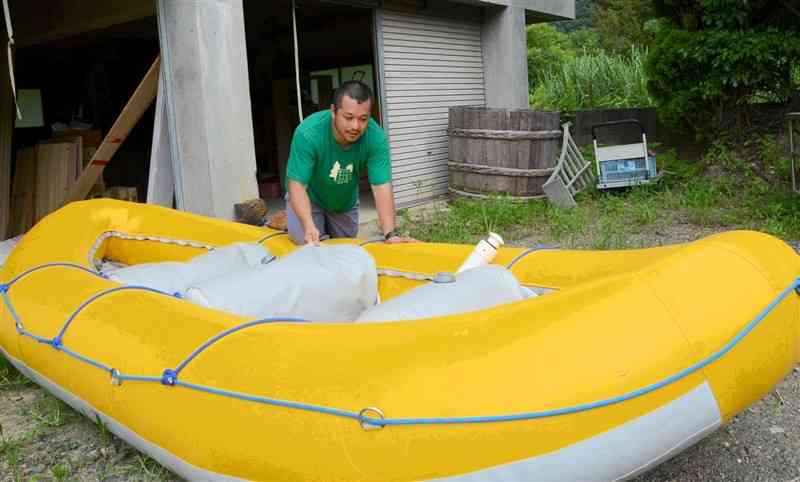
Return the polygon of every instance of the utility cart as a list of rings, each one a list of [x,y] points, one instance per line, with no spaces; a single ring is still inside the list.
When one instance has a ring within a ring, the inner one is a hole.
[[[593,125],[591,129],[598,176],[597,185],[598,189],[605,189],[647,184],[658,180],[661,176],[656,167],[655,154],[648,150],[645,130],[641,123],[633,118],[625,120],[606,122]],[[641,142],[631,144],[605,145],[598,141],[597,130],[601,129],[605,131],[631,125],[638,127],[641,134]]]

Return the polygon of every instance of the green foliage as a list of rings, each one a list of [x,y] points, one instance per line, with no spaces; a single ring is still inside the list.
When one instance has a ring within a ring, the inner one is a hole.
[[[529,84],[532,89],[537,85],[546,71],[554,65],[559,65],[574,55],[568,35],[557,30],[551,24],[536,24],[526,27],[527,44],[528,48],[527,55]]]
[[[773,26],[783,28],[789,28],[795,26],[800,18],[800,8],[790,6],[796,2],[764,0],[652,0],[655,13],[668,20],[673,24],[689,31],[709,29],[724,30],[748,29],[760,26]]]
[[[526,28],[528,52],[527,53],[529,84],[531,91],[538,86],[543,76],[550,70],[579,55],[586,53],[593,53],[599,51],[599,43],[597,35],[593,30],[587,29],[577,30],[569,34],[559,31],[550,24],[534,24]]]
[[[665,20],[659,24],[646,66],[650,91],[658,103],[661,116],[677,126],[688,127],[697,133],[712,137],[719,128],[728,128],[723,124],[726,119],[735,118],[737,131],[742,131],[748,123],[746,106],[755,100],[786,101],[798,87],[797,60],[800,56],[800,18],[783,4],[764,0],[744,2],[739,0],[655,0],[655,9]],[[732,111],[735,115],[725,115]]]
[[[592,28],[593,26],[593,13],[598,8],[598,4],[601,3],[601,0],[575,0],[575,19],[555,22],[552,23],[559,31],[570,33],[578,30]]]
[[[651,0],[606,0],[599,8],[595,9],[593,16],[593,24],[598,33],[601,46],[606,52],[624,56],[634,47],[645,47],[651,44],[655,35],[655,12]]]
[[[540,84],[531,96],[531,105],[534,109],[571,111],[579,109],[600,108],[641,107],[654,105],[647,91],[647,81],[643,67],[646,53],[634,47],[627,57],[598,53],[570,58],[558,67],[545,73]]]

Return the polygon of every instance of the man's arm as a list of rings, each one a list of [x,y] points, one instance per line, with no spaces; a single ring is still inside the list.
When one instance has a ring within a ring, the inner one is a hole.
[[[303,227],[304,233],[304,238],[306,243],[318,246],[320,242],[319,238],[320,234],[313,221],[311,210],[311,204],[305,186],[295,180],[288,179],[288,187],[291,207]]]
[[[298,127],[293,136],[286,170],[287,184],[290,205],[297,217],[304,231],[304,239],[307,244],[319,245],[319,232],[313,221],[311,210],[311,203],[306,188],[311,179],[316,156],[312,145]]]
[[[396,212],[391,180],[390,150],[388,140],[382,130],[376,125],[376,137],[371,146],[371,152],[367,163],[369,180],[375,201],[379,224],[386,243],[410,242],[415,240],[400,236],[394,233],[396,226]]]
[[[378,215],[378,221],[386,242],[391,244],[409,242],[416,242],[412,238],[401,236],[394,232],[396,225],[396,213],[393,192],[391,182],[378,185],[371,185]],[[391,234],[387,239],[386,234]]]
[[[396,217],[395,205],[391,183],[388,182],[383,184],[371,186],[375,202],[378,215],[378,219],[381,231],[384,236],[394,230],[396,226],[395,215]]]

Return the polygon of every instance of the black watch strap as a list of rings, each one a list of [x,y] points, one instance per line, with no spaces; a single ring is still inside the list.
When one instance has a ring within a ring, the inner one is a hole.
[[[394,230],[391,230],[384,235],[384,240],[388,240],[396,236],[396,234]]]

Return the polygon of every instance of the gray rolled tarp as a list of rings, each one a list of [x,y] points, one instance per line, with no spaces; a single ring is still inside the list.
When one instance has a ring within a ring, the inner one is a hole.
[[[186,262],[164,262],[139,264],[114,270],[107,273],[109,280],[128,285],[143,286],[171,294],[177,293],[183,295],[190,286],[211,279],[244,269],[249,269],[269,262],[272,258],[270,252],[262,245],[255,243],[234,243],[198,256]]]
[[[362,247],[342,245],[338,246],[305,246],[267,264],[253,268],[244,268],[220,277],[192,285],[186,292],[186,300],[202,306],[259,319],[287,317],[319,322],[347,322],[355,320],[363,311],[375,304],[377,297],[377,271],[375,261]]]
[[[361,322],[382,322],[421,319],[470,312],[519,301],[531,296],[530,292],[524,289],[512,273],[504,267],[496,265],[491,265],[469,269],[458,274],[452,282],[442,283],[434,282],[417,287],[405,293],[366,310],[356,321]]]

